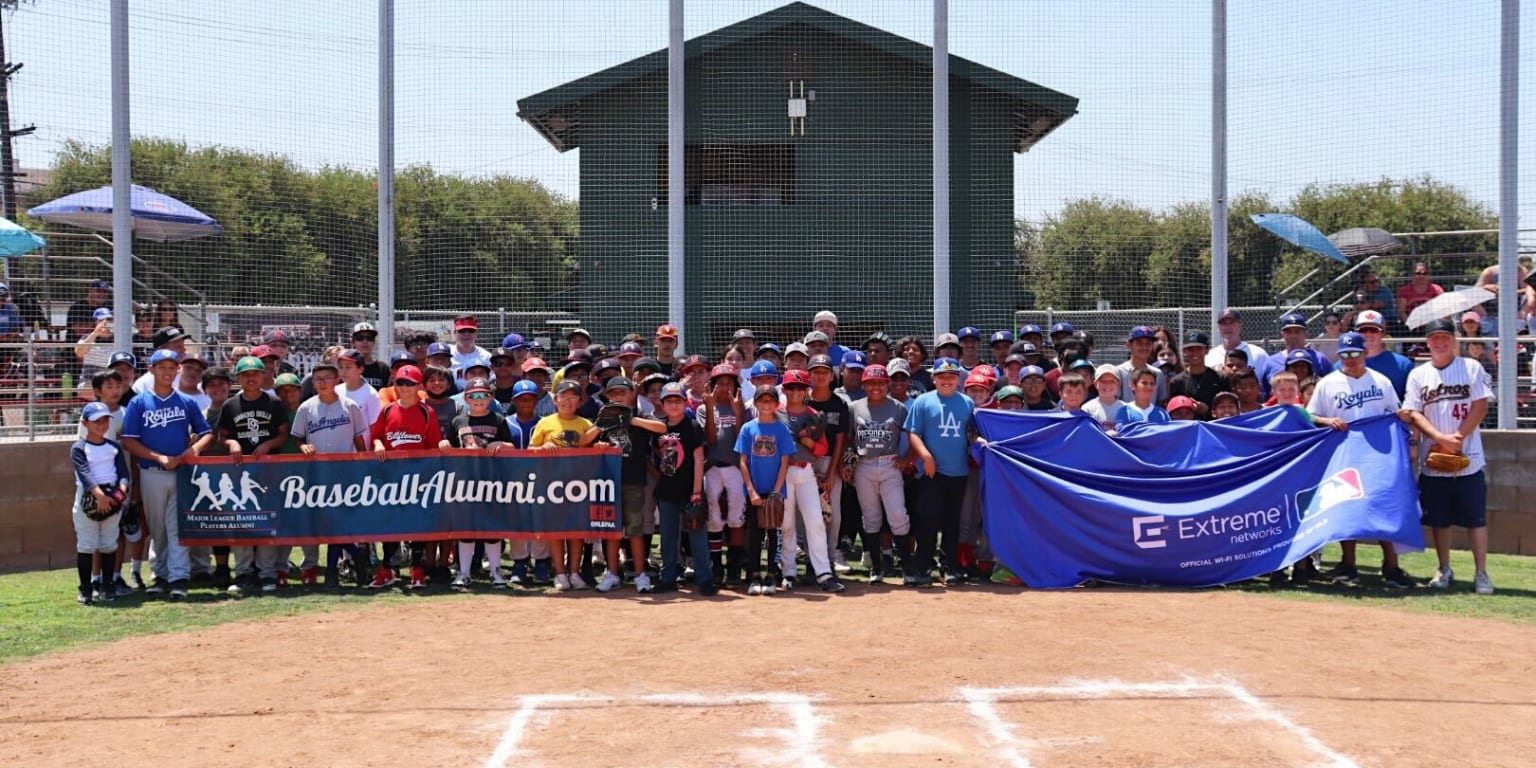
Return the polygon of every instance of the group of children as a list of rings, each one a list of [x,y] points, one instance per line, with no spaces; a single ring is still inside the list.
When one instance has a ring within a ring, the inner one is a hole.
[[[568,333],[566,358],[553,367],[519,334],[509,334],[494,351],[478,346],[475,318],[458,318],[452,345],[414,335],[386,362],[371,357],[376,331],[365,322],[353,328],[351,347],[333,347],[303,379],[285,363],[286,340],[274,336],[233,362],[233,375],[188,353],[179,328],[160,329],[147,373],[135,380],[134,357],[120,352],[90,382],[97,399],[83,412],[80,439],[72,449],[80,488],[75,507],[80,557],[80,600],[107,599],[143,588],[141,522],[153,546],[155,583],[146,590],[183,598],[194,578],[237,595],[283,588],[289,576],[290,547],[186,548],[175,539],[174,470],[183,458],[226,451],[232,454],[393,452],[458,447],[496,452],[610,445],[621,449],[622,540],[538,540],[384,543],[380,558],[369,544],[329,547],[323,584],[337,588],[348,569],[359,586],[390,588],[407,568],[412,589],[436,577],[464,589],[480,571],[496,586],[552,584],[556,590],[618,590],[628,579],[639,592],[671,591],[688,582],[703,595],[731,585],[756,596],[799,587],[802,552],[807,585],[839,593],[858,538],[873,584],[897,577],[904,585],[957,584],[979,578],[1018,584],[1008,569],[990,562],[982,529],[978,473],[970,457],[977,408],[1079,412],[1113,431],[1133,422],[1223,418],[1269,406],[1305,407],[1317,425],[1343,429],[1354,415],[1329,406],[1341,375],[1354,381],[1370,360],[1357,333],[1340,337],[1341,368],[1287,337],[1287,349],[1264,361],[1266,377],[1245,362],[1259,352],[1240,340],[1213,350],[1205,334],[1193,331],[1182,340],[1183,366],[1158,365],[1157,330],[1136,327],[1125,342],[1130,359],[1116,366],[1092,363],[1093,337],[1064,324],[991,334],[992,363],[981,360],[982,335],[975,327],[936,337],[932,361],[923,339],[872,334],[855,350],[836,343],[837,317],[824,310],[803,339],[787,345],[758,344],[749,328],[737,331],[717,362],[678,354],[676,327],[658,327],[648,357],[645,338],[633,333],[611,351],[580,328]],[[302,548],[301,582],[320,584],[319,548]],[[594,421],[606,403],[627,407],[634,417],[599,427]],[[782,524],[761,526],[758,511],[772,496],[782,500]],[[686,525],[689,506],[706,509],[704,525]]]

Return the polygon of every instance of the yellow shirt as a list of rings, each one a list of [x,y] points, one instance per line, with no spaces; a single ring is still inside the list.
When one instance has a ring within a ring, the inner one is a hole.
[[[588,419],[578,416],[563,420],[559,414],[552,414],[541,418],[536,424],[530,442],[530,448],[539,448],[551,445],[564,448],[577,446],[581,437],[593,425]]]

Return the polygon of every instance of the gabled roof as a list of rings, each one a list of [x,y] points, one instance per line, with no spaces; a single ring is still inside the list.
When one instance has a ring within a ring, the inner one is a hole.
[[[930,47],[802,2],[794,2],[685,42],[685,58],[689,60],[792,24],[804,24],[845,38],[930,68],[933,53]],[[519,100],[519,115],[562,152],[580,145],[580,106],[582,99],[617,87],[667,67],[667,49],[663,49]],[[1076,113],[1077,98],[956,56],[950,55],[950,75],[1010,96],[1017,102],[1014,111],[1015,151],[1024,152]]]

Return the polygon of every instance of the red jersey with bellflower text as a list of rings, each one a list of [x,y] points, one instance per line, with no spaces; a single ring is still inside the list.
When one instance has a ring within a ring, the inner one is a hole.
[[[406,407],[397,402],[386,406],[372,427],[371,439],[382,441],[387,451],[400,451],[436,449],[442,438],[437,416],[421,402],[412,407]]]

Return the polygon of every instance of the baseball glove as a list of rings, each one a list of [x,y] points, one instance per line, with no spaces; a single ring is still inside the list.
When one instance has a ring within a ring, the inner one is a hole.
[[[1451,454],[1435,451],[1431,451],[1426,459],[1425,466],[1430,469],[1440,472],[1451,473],[1459,472],[1466,469],[1470,464],[1470,460],[1464,455],[1460,453]]]
[[[683,443],[675,433],[664,434],[655,438],[655,444],[658,469],[662,476],[674,476],[684,461]]]
[[[105,508],[99,507],[93,493],[86,491],[82,494],[81,508],[83,513],[92,521],[104,521],[121,510],[122,504],[126,497],[119,487],[112,485],[103,485],[99,487],[107,497],[114,500],[118,505]]]
[[[845,449],[841,458],[841,468],[846,476],[851,476],[856,469],[860,459],[860,455],[857,448],[850,446]]]
[[[620,427],[627,427],[633,417],[633,410],[626,406],[611,402],[603,405],[597,413],[593,423],[596,427],[605,432]]]
[[[785,513],[784,500],[782,496],[776,493],[770,493],[762,497],[761,502],[756,511],[759,528],[765,530],[782,528]]]
[[[689,503],[682,509],[681,528],[684,532],[694,532],[704,528],[707,520],[707,509],[703,501]]]
[[[134,543],[140,541],[143,535],[139,506],[136,501],[129,500],[122,507],[123,514],[120,519],[120,531],[127,542]]]

